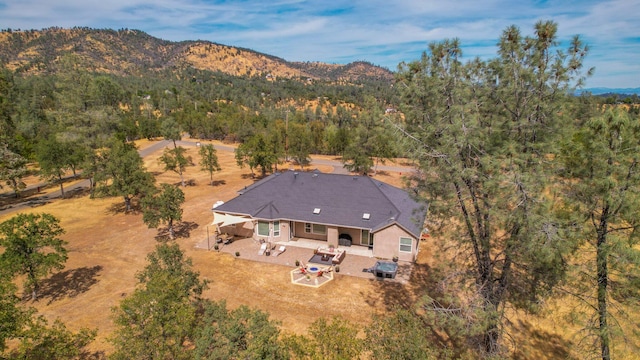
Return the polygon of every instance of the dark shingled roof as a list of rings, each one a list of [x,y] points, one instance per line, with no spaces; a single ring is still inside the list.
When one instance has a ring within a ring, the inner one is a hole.
[[[216,211],[238,215],[246,215],[263,220],[289,220],[365,229],[375,232],[395,223],[419,239],[427,211],[427,204],[414,201],[406,191],[365,176],[330,174],[315,172],[301,172],[287,171],[282,173],[275,173],[239,191],[239,196],[217,207]],[[370,214],[368,221],[362,218],[365,213]],[[318,214],[314,214],[314,209],[320,209]]]

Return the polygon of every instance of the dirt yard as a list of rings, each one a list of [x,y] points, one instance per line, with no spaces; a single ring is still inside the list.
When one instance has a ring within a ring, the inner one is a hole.
[[[283,331],[305,332],[307,327],[320,316],[341,316],[360,324],[369,322],[372,314],[381,312],[399,303],[409,303],[423,284],[419,279],[411,287],[337,274],[334,280],[318,289],[292,285],[290,279],[291,267],[248,261],[225,253],[198,249],[194,246],[207,238],[207,230],[212,234],[215,229],[207,226],[212,221],[211,206],[217,200],[226,201],[235,196],[237,190],[253,182],[248,168],[241,169],[237,166],[232,152],[217,151],[222,171],[214,173],[214,185],[209,185],[209,174],[199,170],[199,165],[188,168],[184,177],[195,185],[184,188],[186,199],[184,206],[183,225],[177,240],[203,278],[211,281],[205,297],[216,300],[225,299],[231,309],[243,304],[269,312],[272,318],[281,322]],[[22,212],[48,212],[59,218],[66,233],[63,237],[68,243],[69,258],[63,271],[45,281],[40,298],[37,302],[26,301],[26,305],[33,306],[50,319],[60,318],[72,329],[86,327],[98,329],[98,338],[92,345],[92,350],[110,353],[111,347],[106,340],[114,328],[111,319],[111,310],[124,297],[132,292],[136,285],[135,274],[145,266],[147,253],[154,249],[159,233],[156,229],[149,229],[143,224],[141,214],[124,214],[122,198],[90,199],[86,193],[77,193],[71,198],[56,200],[41,206],[28,208]],[[146,167],[156,175],[158,183],[179,183],[179,176],[174,173],[163,173],[157,161],[158,151],[144,160]],[[378,172],[377,179],[401,186],[398,173]],[[196,165],[199,160],[197,148],[191,147],[187,150]],[[413,276],[419,278],[427,267],[419,266]],[[320,171],[331,172],[333,167],[321,166]],[[4,221],[16,212],[0,216],[0,221]]]

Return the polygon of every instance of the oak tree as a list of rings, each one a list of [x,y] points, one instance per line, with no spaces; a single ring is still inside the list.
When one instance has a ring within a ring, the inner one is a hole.
[[[3,249],[0,259],[0,263],[11,275],[26,275],[24,287],[32,293],[32,300],[36,300],[39,287],[41,280],[53,271],[63,269],[67,258],[66,242],[58,237],[65,232],[59,225],[60,221],[52,215],[46,213],[38,214],[27,214],[21,213],[0,224],[0,245]]]
[[[143,161],[136,149],[134,145],[117,140],[112,142],[110,148],[105,150],[102,154],[99,166],[97,167],[95,176],[96,188],[96,195],[103,196],[122,196],[124,200],[127,212],[132,210],[132,206],[131,202],[134,197],[149,193],[153,193],[155,180],[152,174],[146,171]]]
[[[156,228],[162,223],[166,223],[169,233],[170,239],[175,239],[174,223],[181,220],[183,211],[181,207],[185,200],[184,194],[182,190],[174,185],[166,184],[162,184],[160,192],[156,194],[146,196],[141,200],[141,204],[143,216],[143,221],[150,228]]]
[[[221,169],[220,165],[219,165],[215,147],[211,144],[205,144],[200,147],[199,152],[201,158],[200,162],[201,170],[209,172],[210,176],[210,185],[213,185],[213,171],[220,171]]]

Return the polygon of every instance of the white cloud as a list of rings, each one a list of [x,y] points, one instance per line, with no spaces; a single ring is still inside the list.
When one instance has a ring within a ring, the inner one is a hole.
[[[0,8],[0,22],[4,28],[37,29],[53,26],[67,27],[82,26],[97,28],[127,28],[143,30],[154,36],[173,41],[200,39],[257,50],[289,60],[338,62],[343,63],[356,60],[365,60],[394,69],[399,62],[418,59],[429,43],[447,38],[460,38],[466,58],[493,56],[496,51],[495,44],[506,27],[513,24],[519,26],[524,34],[531,34],[534,23],[542,19],[555,20],[559,25],[558,38],[565,43],[575,34],[581,34],[593,49],[587,63],[597,68],[596,76],[588,81],[588,86],[640,87],[639,42],[640,24],[637,20],[640,7],[640,0],[596,0],[534,1],[488,0],[426,1],[404,0],[339,0],[327,1],[277,0],[266,2],[259,0],[226,1],[222,0],[55,0],[7,0]]]

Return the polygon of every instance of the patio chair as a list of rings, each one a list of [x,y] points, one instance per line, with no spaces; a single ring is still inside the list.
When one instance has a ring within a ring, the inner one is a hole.
[[[272,253],[272,256],[278,256],[286,250],[286,246],[285,245],[281,245],[277,250]]]
[[[262,243],[260,249],[258,253],[258,255],[264,255],[265,252],[267,248],[267,243]]]

